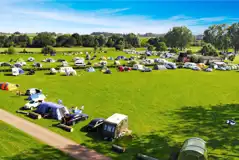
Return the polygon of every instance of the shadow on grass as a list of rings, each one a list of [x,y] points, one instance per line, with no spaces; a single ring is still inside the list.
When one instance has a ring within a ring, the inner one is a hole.
[[[209,150],[209,154],[211,159],[219,159],[223,160],[234,159],[239,159],[239,145],[238,134],[239,130],[238,126],[229,126],[226,124],[226,120],[235,119],[238,124],[239,122],[239,104],[227,104],[223,105],[211,106],[208,108],[200,106],[190,107],[186,106],[175,112],[175,115],[179,116],[178,122],[170,128],[179,128],[173,131],[175,135],[179,135],[185,137],[195,136],[203,138],[206,142]],[[181,128],[176,124],[184,124],[183,128]]]
[[[62,152],[49,146],[45,145],[45,146],[37,148],[33,148],[25,151],[13,156],[5,157],[1,157],[1,160],[72,160],[74,159],[68,156]]]
[[[206,141],[209,153],[209,160],[228,160],[239,159],[239,142],[238,137],[239,129],[236,124],[236,126],[229,126],[226,124],[226,120],[234,118],[239,124],[239,104],[224,104],[226,105],[209,106],[211,107],[196,106],[192,107],[188,106],[183,107],[177,110],[172,111],[173,115],[173,121],[169,122],[167,129],[167,131],[159,131],[140,136],[134,135],[132,139],[126,137],[120,140],[117,140],[113,142],[103,141],[101,136],[96,133],[88,133],[85,135],[91,138],[84,145],[97,151],[101,153],[110,155],[112,158],[117,160],[126,159],[128,160],[135,159],[137,153],[147,154],[146,155],[165,160],[174,159],[182,146],[183,142],[177,140],[177,143],[174,137],[179,137],[184,140],[191,137],[200,137]],[[126,148],[126,153],[118,154],[112,153],[114,152],[110,150],[113,143]]]
[[[10,76],[14,77],[15,76],[10,73],[6,73],[6,74],[3,75],[6,76]]]

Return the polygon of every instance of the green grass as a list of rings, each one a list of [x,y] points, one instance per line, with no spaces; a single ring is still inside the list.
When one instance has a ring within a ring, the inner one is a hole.
[[[90,118],[103,117],[107,118],[114,113],[122,113],[129,116],[129,127],[135,136],[133,140],[125,139],[115,142],[127,148],[127,152],[123,154],[116,154],[111,151],[111,142],[105,142],[100,139],[94,134],[88,134],[80,130],[90,121],[81,122],[74,127],[74,133],[69,133],[52,126],[56,121],[47,119],[35,120],[27,119],[69,138],[98,151],[117,160],[126,159],[132,159],[139,152],[165,160],[166,160],[173,151],[178,150],[186,138],[195,137],[200,137],[208,142],[209,153],[215,157],[210,159],[227,159],[234,160],[238,159],[239,155],[238,127],[224,127],[224,123],[227,119],[234,118],[239,119],[238,113],[239,103],[238,95],[239,93],[238,73],[234,71],[224,72],[217,71],[210,73],[179,69],[180,70],[157,71],[150,73],[143,73],[135,71],[128,73],[120,73],[113,70],[113,75],[105,75],[99,72],[91,73],[87,73],[83,71],[79,71],[79,76],[73,77],[57,76],[50,76],[44,75],[44,72],[39,72],[35,75],[31,76],[21,76],[17,77],[5,76],[0,72],[0,80],[20,84],[22,90],[34,87],[41,88],[48,97],[49,101],[57,102],[58,99],[62,99],[64,104],[69,107],[85,105],[85,113],[89,114]],[[4,91],[0,91],[0,98],[1,102],[0,107],[13,113],[22,106],[25,102],[23,97],[19,97],[12,93]],[[23,115],[18,115],[25,118]]]
[[[46,145],[45,145],[15,128],[4,123],[5,122],[0,121],[0,138],[1,136],[0,143],[0,159],[3,160],[34,160],[45,159],[49,160],[56,159],[68,160],[72,159],[67,156],[61,152]]]

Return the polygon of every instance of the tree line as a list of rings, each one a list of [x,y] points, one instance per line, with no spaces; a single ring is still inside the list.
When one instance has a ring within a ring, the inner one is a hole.
[[[33,37],[29,37],[28,35],[17,32],[8,36],[9,35],[0,35],[0,47],[27,47],[42,48],[47,46],[58,47],[72,47],[77,46],[98,48],[103,47],[113,47],[117,50],[120,50],[132,48],[145,47],[149,50],[166,51],[169,47],[175,50],[183,50],[189,46],[197,38],[192,34],[191,30],[184,26],[180,27],[174,27],[165,34],[160,36],[147,39],[146,38],[140,39],[139,36],[132,33],[128,34],[113,34],[105,32],[95,32],[89,35],[81,35],[77,33],[71,34],[58,34],[50,32],[44,32],[38,33]],[[201,52],[201,53],[205,55],[215,55],[216,49],[222,51],[226,52],[229,48],[233,48],[236,53],[239,49],[239,23],[235,23],[231,25],[224,24],[211,26],[204,31],[203,39],[203,43],[199,42],[203,46]]]

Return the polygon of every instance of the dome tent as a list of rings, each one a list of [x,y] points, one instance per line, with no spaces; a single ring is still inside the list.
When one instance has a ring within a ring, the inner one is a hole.
[[[2,90],[13,91],[18,89],[19,85],[15,84],[13,84],[6,82],[0,82],[0,89]]]
[[[95,69],[92,67],[91,67],[87,69],[87,72],[95,72]]]
[[[185,141],[181,150],[180,151],[179,155],[178,160],[208,160],[206,145],[206,143],[203,139],[199,138],[190,138]]]

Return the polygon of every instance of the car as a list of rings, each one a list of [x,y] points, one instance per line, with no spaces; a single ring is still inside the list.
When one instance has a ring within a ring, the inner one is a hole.
[[[176,69],[177,68],[176,64],[171,62],[167,62],[166,64],[165,62],[165,67],[168,69]]]
[[[212,72],[214,70],[212,68],[208,68],[204,70],[207,72]]]
[[[86,120],[90,117],[86,114],[82,113],[75,113],[73,114],[68,114],[63,117],[61,123],[62,123],[69,126],[74,125],[79,122],[82,121]]]
[[[192,70],[196,71],[200,71],[201,69],[201,68],[197,66],[193,66],[195,67],[192,67]]]
[[[143,69],[139,71],[144,72],[151,72],[153,70],[151,68],[147,67],[143,67]]]
[[[37,93],[42,93],[42,90],[35,88],[31,88],[27,90],[26,91],[25,95],[29,96]]]
[[[91,121],[87,126],[87,131],[91,131],[98,128],[103,125],[105,119],[103,118],[96,118],[92,120]]]
[[[42,102],[36,101],[30,101],[24,105],[23,109],[30,110],[31,110],[38,107],[41,103]]]

